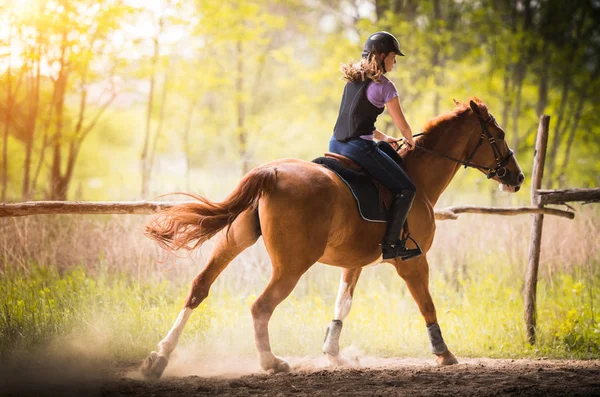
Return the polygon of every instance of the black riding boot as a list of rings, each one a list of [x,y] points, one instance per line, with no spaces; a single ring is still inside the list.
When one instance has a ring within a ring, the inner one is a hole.
[[[419,246],[413,239],[408,236],[415,244],[417,248],[411,249],[406,249],[406,239],[400,239],[400,234],[414,200],[415,192],[411,190],[404,190],[394,196],[393,202],[391,208],[391,213],[387,228],[382,244],[383,259],[392,259],[398,257],[405,260],[421,255],[422,252]]]

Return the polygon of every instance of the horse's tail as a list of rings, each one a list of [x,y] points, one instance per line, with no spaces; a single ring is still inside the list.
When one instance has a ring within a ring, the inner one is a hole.
[[[159,212],[145,227],[145,234],[152,239],[156,240],[162,247],[170,251],[182,248],[189,250],[194,249],[226,227],[231,225],[238,216],[247,209],[256,207],[261,196],[274,190],[277,180],[276,168],[272,167],[257,167],[248,173],[240,182],[234,191],[223,201],[219,203],[212,202],[206,198],[195,194],[186,194],[200,201],[196,203],[188,203],[177,205]]]

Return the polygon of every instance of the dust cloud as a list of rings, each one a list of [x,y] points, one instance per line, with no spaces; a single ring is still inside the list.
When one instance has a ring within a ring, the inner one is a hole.
[[[77,338],[61,338],[44,347],[33,352],[15,351],[8,357],[3,357],[0,363],[0,395],[21,396],[91,396],[99,394],[102,386],[111,376],[110,368],[111,363],[101,347]]]

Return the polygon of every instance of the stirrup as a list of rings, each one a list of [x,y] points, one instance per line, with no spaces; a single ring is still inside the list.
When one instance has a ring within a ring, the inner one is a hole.
[[[400,255],[399,255],[403,261],[417,257],[421,255],[422,251],[418,243],[409,235],[407,235],[403,241],[402,239],[402,244],[404,251],[405,252]],[[407,249],[406,246],[406,240],[409,239],[415,244],[416,248],[412,249]]]
[[[403,239],[392,245],[382,244],[383,259],[393,259],[398,257],[404,261],[420,256],[423,252],[417,242],[409,235],[406,235]],[[406,249],[406,242],[409,238],[417,247],[413,249]]]

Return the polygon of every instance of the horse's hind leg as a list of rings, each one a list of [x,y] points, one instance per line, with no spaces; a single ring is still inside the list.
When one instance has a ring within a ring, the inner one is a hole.
[[[261,366],[265,371],[280,372],[290,371],[288,363],[272,353],[269,339],[268,324],[274,310],[291,292],[302,275],[322,256],[326,246],[330,220],[323,212],[319,206],[324,204],[316,200],[303,201],[304,206],[303,210],[290,213],[288,207],[292,208],[294,197],[284,200],[274,200],[262,206],[261,221],[265,245],[272,261],[273,270],[270,282],[262,293],[253,304],[251,310],[254,324],[255,340]]]
[[[431,343],[432,351],[437,357],[436,362],[440,365],[450,365],[458,363],[455,357],[447,347],[442,336],[440,328],[437,322],[436,310],[428,287],[429,279],[429,267],[427,261],[423,256],[410,261],[404,262],[399,262],[396,267],[397,272],[405,281],[410,292],[418,306],[421,313],[425,321],[429,338]]]
[[[347,363],[339,354],[339,340],[341,333],[343,321],[349,313],[352,305],[353,294],[361,272],[362,268],[355,269],[344,269],[340,281],[339,289],[335,305],[334,318],[328,328],[323,347],[323,353],[327,355],[328,361],[333,365],[343,365]]]
[[[274,373],[283,372],[288,372],[290,369],[289,364],[284,360],[274,355],[271,349],[268,330],[268,323],[276,306],[284,300],[291,292],[304,272],[310,265],[302,266],[299,271],[286,271],[280,268],[274,266],[272,278],[266,288],[253,304],[251,310],[254,324],[255,336],[255,342],[259,357],[261,367],[266,371],[270,371]]]
[[[141,369],[143,375],[147,378],[157,379],[161,376],[168,363],[168,359],[178,343],[179,338],[192,312],[208,295],[210,287],[219,275],[233,259],[245,249],[255,243],[259,236],[256,213],[250,210],[241,214],[233,223],[227,236],[225,230],[219,233],[215,246],[204,268],[194,279],[183,308],[173,326],[167,335],[158,345],[158,352],[153,351],[142,364]]]

